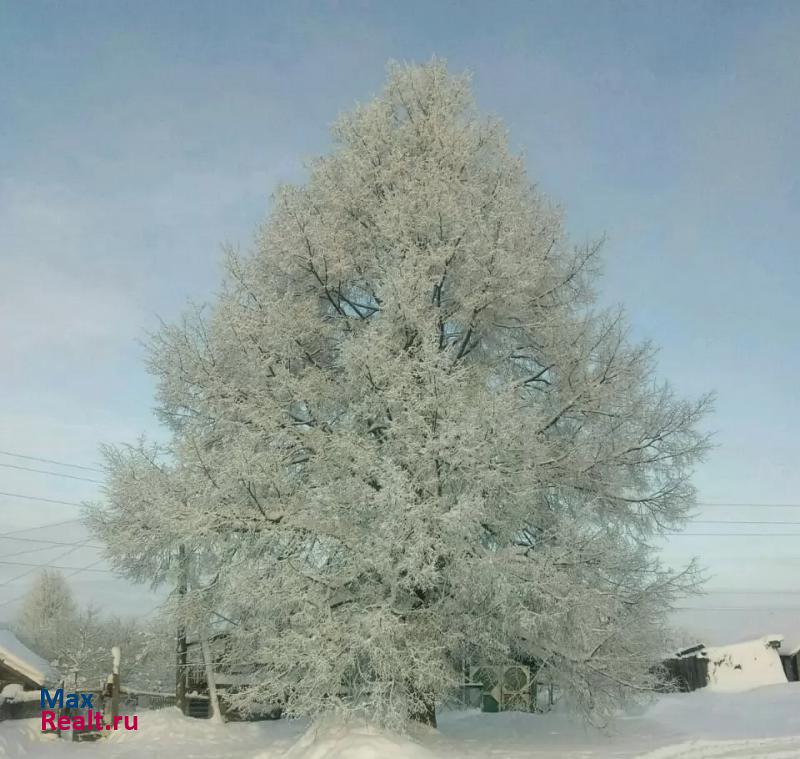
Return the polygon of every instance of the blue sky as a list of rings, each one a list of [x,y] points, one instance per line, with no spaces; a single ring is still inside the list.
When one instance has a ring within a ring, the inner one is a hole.
[[[218,285],[221,242],[248,248],[277,182],[302,180],[304,161],[329,147],[327,128],[336,115],[380,89],[388,59],[425,60],[434,54],[446,57],[454,70],[470,69],[479,106],[504,118],[515,149],[524,152],[532,180],[564,207],[576,242],[607,233],[602,300],[625,303],[637,337],[648,337],[661,346],[660,372],[687,396],[717,390],[717,412],[709,423],[719,445],[697,476],[702,501],[800,504],[798,369],[800,197],[800,4],[774,2],[220,3],[0,2],[0,437],[0,449],[78,463],[95,463],[100,441],[128,441],[153,430],[152,383],[144,371],[140,341],[158,316],[174,319],[189,298],[207,299]],[[698,554],[713,576],[708,587],[759,593],[709,595],[705,605],[749,610],[692,612],[678,620],[712,641],[792,629],[800,642],[800,589],[790,581],[800,565],[799,538],[687,537],[671,539],[665,555],[674,562]],[[0,490],[72,501],[96,495],[97,484],[0,467]],[[97,573],[72,578],[77,591],[116,612],[148,610],[156,600]],[[77,508],[0,496],[3,531],[71,518]],[[701,518],[800,521],[800,509],[771,509],[707,508]],[[10,615],[30,576],[10,581],[27,567],[0,564],[0,620]],[[53,547],[11,560],[83,566],[97,555],[85,547],[57,560],[66,547]],[[686,532],[800,532],[800,526],[692,525]],[[75,523],[26,535],[71,542],[85,535]],[[28,545],[5,540],[0,554],[18,553]],[[54,468],[1,455],[0,463]]]

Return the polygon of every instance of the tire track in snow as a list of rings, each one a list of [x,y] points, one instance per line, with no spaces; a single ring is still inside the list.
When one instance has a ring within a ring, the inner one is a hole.
[[[715,741],[700,740],[664,747],[641,755],[636,759],[800,759],[800,736],[796,737],[743,740]]]

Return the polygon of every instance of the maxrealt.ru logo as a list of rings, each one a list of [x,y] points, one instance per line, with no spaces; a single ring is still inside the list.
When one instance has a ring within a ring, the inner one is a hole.
[[[95,694],[83,692],[71,692],[65,693],[62,688],[58,688],[51,694],[48,689],[41,689],[40,704],[42,710],[41,719],[41,730],[80,731],[116,730],[120,729],[134,731],[138,729],[138,715],[114,715],[112,721],[106,722],[101,711],[95,711],[93,700]],[[55,709],[64,710],[65,708],[87,710],[85,714],[81,713],[73,715],[64,714],[58,715]]]

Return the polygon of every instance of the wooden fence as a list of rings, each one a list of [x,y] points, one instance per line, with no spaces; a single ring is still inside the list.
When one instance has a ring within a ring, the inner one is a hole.
[[[682,692],[688,692],[705,687],[708,683],[708,660],[697,656],[690,656],[683,658],[674,658],[664,661],[663,665],[668,674],[669,682]]]

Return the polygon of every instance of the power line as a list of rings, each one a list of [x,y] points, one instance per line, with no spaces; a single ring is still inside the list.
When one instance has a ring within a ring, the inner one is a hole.
[[[36,569],[42,568],[64,570],[73,570],[77,567],[71,566],[64,566],[48,564],[35,564],[31,563],[0,560],[0,564],[7,565],[32,567]],[[84,569],[83,571],[89,571],[101,573],[113,573],[113,570],[101,569]],[[75,547],[85,547],[85,544],[79,544]]]
[[[748,533],[742,532],[738,533],[730,532],[727,533],[719,532],[689,533],[676,531],[676,532],[665,533],[671,537],[682,536],[690,537],[800,537],[800,533],[764,533],[752,532]]]
[[[84,542],[68,541],[56,541],[44,539],[17,537],[6,537],[0,534],[0,540],[6,540],[18,542],[23,542],[44,543],[52,545],[67,546],[83,545]],[[97,546],[88,546],[92,548]]]
[[[721,594],[744,595],[800,595],[800,590],[751,590],[713,589],[706,589],[700,592],[704,594]]]
[[[4,554],[0,555],[0,558],[5,559],[27,554],[45,551],[49,550],[53,550],[54,546],[45,545],[37,548],[31,548],[18,551],[11,553]]]
[[[16,534],[54,527],[77,522],[82,522],[84,518],[80,517],[75,518],[42,524],[37,526],[27,528],[23,528],[2,533],[0,533],[0,538]]]
[[[45,565],[35,564],[24,564],[17,562],[2,562],[13,565],[17,565],[33,567],[18,575],[0,583],[0,587],[6,586],[28,575],[33,574],[37,569],[50,568]],[[82,544],[80,543],[59,554],[52,560],[56,561],[76,551]],[[83,543],[88,543],[89,539],[88,537]]]
[[[102,562],[104,559],[99,559],[84,567],[78,568],[66,575],[67,578],[74,576],[83,571],[89,571],[98,564]],[[28,594],[26,592],[4,602],[0,603],[0,608],[4,607],[24,598]],[[20,576],[20,577],[30,573],[28,572]]]
[[[0,603],[0,608],[4,607],[22,599],[27,595],[27,591],[7,601]]]
[[[800,525],[800,521],[758,520],[697,520],[694,519],[690,520],[693,524],[727,524],[734,525],[738,524],[749,525]]]
[[[714,555],[712,560],[716,563],[720,563],[725,564],[733,562],[740,564],[745,560],[749,564],[760,561],[763,562],[776,562],[780,564],[787,565],[796,566],[800,561],[796,556],[766,556],[762,554],[745,556],[733,555],[726,554],[724,555]],[[675,557],[675,561],[689,561],[693,558],[697,558],[695,554],[682,557]]]
[[[672,607],[676,611],[712,611],[767,612],[800,611],[800,606],[770,607],[701,607],[697,606],[695,607]]]
[[[28,467],[4,463],[0,463],[0,467],[36,473],[89,482],[99,484],[104,484],[102,481],[79,476]]]
[[[736,503],[732,502],[728,503],[718,502],[696,502],[696,505],[705,507],[740,508],[738,507],[769,508],[800,508],[800,503],[768,503],[740,502]]]
[[[28,500],[49,503],[81,507],[83,505],[79,502],[67,501],[27,495],[23,494],[0,491],[0,496],[4,496]]]
[[[105,473],[102,469],[88,466],[62,462],[57,460],[16,453],[0,450],[0,455],[51,464],[87,471],[99,473]]]
[[[0,555],[0,559],[6,559],[22,555],[50,550],[53,550],[54,546],[39,546],[41,547],[27,549],[7,554]],[[58,545],[76,545],[91,549],[95,549],[99,550],[103,548],[99,546],[78,544],[62,543]]]
[[[83,543],[55,541],[43,541],[35,539],[29,539],[9,537],[10,538],[0,538],[0,540],[6,540],[21,541],[49,544],[33,548],[29,548],[14,552],[0,555],[0,559],[6,559],[21,555],[51,550],[55,547],[60,546],[80,546],[91,549],[102,550],[103,546],[99,546]]]

